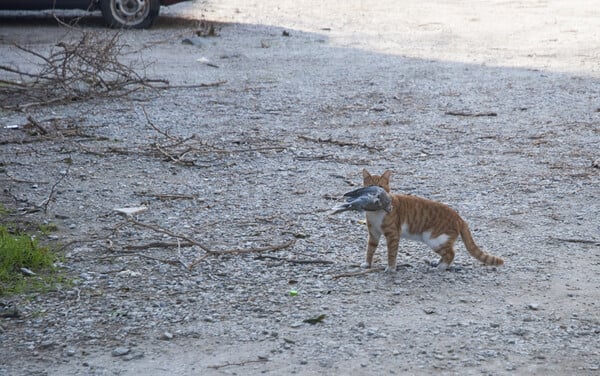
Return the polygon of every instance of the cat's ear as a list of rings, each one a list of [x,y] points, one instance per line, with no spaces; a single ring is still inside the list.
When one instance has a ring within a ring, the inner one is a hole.
[[[391,171],[387,170],[381,175],[383,176],[380,176],[389,182],[390,177],[391,175]]]
[[[365,169],[362,170],[363,179],[366,179],[371,177],[371,174]]]

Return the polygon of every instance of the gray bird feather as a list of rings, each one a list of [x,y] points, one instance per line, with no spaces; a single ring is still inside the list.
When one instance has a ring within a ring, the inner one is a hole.
[[[378,186],[368,186],[351,191],[344,194],[346,198],[346,203],[335,206],[331,214],[337,214],[345,211],[352,210],[361,212],[366,211],[376,211],[383,210],[389,213],[392,209],[392,204],[390,195],[382,188]]]

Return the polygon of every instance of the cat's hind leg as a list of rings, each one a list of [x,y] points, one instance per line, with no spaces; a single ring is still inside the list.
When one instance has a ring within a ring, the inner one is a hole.
[[[447,242],[447,243],[433,250],[441,257],[437,264],[433,263],[431,265],[437,267],[438,270],[443,271],[450,269],[450,265],[453,261],[455,254],[455,252],[453,248],[453,244],[451,242]]]

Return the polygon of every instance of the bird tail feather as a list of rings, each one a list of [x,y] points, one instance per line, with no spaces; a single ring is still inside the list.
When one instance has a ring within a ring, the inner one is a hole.
[[[344,204],[340,204],[332,208],[330,215],[334,215],[351,209],[351,205],[347,203]]]

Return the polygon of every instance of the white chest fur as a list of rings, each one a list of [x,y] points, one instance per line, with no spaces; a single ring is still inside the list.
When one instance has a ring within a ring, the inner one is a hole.
[[[381,227],[385,216],[387,214],[385,211],[381,210],[380,211],[368,212],[366,212],[366,216],[369,224],[370,226],[370,231],[375,235],[376,235],[380,236],[383,232]]]

